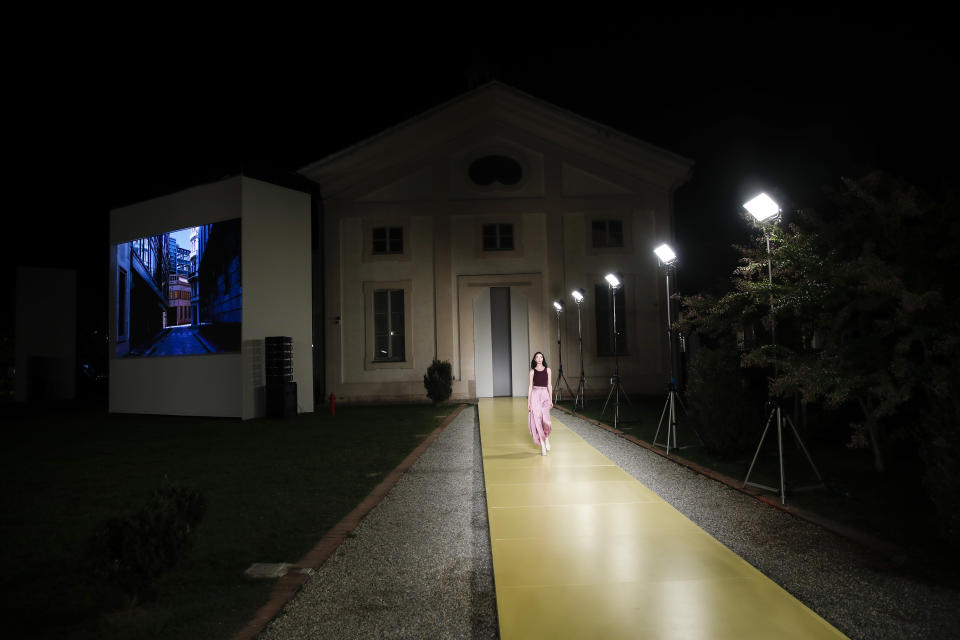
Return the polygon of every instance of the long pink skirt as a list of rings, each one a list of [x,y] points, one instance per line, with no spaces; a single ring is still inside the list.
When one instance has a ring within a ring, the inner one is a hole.
[[[551,391],[547,388],[534,386],[529,400],[530,404],[530,410],[528,416],[528,424],[529,430],[535,444],[540,445],[544,440],[550,436],[552,429],[550,414]]]

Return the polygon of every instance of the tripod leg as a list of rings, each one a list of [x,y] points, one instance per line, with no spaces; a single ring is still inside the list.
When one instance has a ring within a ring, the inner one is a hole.
[[[658,423],[658,427],[653,440],[652,444],[656,445],[659,434],[663,421],[664,417],[667,413],[670,398],[668,396],[666,401]]]
[[[619,384],[617,385],[620,386],[621,391],[624,397],[628,402],[633,407],[632,402],[629,397]]]
[[[777,424],[778,450],[779,455],[780,475],[780,487],[781,503],[785,505],[785,488],[786,484],[785,479],[785,472],[783,456],[782,429],[782,419],[780,406],[776,406]]]
[[[619,379],[617,379],[615,387],[616,391],[615,404],[614,429],[618,429],[619,411],[619,404],[620,388]]]
[[[670,428],[673,434],[673,442],[674,448],[679,450],[677,439],[677,426],[675,400],[676,396],[675,392],[671,390],[669,395],[670,407]]]
[[[822,484],[826,484],[799,434],[791,419],[788,416],[783,420],[788,423],[794,433],[795,437],[818,479]]]
[[[775,410],[770,413],[760,440],[744,481],[744,487],[748,484],[750,476],[752,472],[766,436],[771,422],[775,414]]]
[[[602,418],[605,413],[607,406],[616,386],[612,385],[602,409],[601,416]]]

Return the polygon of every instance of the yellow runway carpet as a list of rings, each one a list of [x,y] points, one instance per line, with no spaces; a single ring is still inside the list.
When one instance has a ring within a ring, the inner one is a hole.
[[[503,640],[540,638],[778,639],[844,638],[844,635],[617,466],[553,417],[552,451],[544,458],[528,434],[526,398],[480,399],[479,418],[500,633]]]

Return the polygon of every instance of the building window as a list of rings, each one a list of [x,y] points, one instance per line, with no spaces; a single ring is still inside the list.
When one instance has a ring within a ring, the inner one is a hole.
[[[498,224],[484,224],[482,228],[483,242],[483,251],[512,251],[514,248],[514,230],[512,224]]]
[[[374,361],[396,362],[405,360],[404,298],[404,289],[381,289],[373,291],[374,313]]]
[[[623,224],[621,220],[594,220],[592,223],[592,244],[593,248],[622,248],[624,244]]]
[[[625,292],[623,286],[616,290],[616,295],[612,296],[611,288],[606,285],[595,285],[595,313],[597,336],[597,355],[602,356],[614,356],[614,330],[613,326],[614,312],[614,302],[616,305],[616,354],[621,355],[627,354],[627,341],[625,303]]]
[[[376,227],[372,229],[372,254],[403,254],[403,227]]]

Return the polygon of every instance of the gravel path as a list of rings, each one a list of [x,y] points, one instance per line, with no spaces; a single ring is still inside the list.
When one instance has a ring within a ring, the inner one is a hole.
[[[476,407],[467,407],[454,419],[383,500],[374,508],[324,565],[310,578],[296,597],[261,635],[261,639],[376,638],[498,638],[487,515]]]
[[[497,638],[497,627],[489,540],[476,409],[464,409],[385,498],[361,524],[260,637],[266,640],[320,638]],[[765,504],[570,415],[554,412],[555,416],[602,453],[850,637],[856,639],[960,638],[960,592],[891,570],[883,561],[854,543]]]

